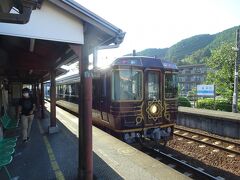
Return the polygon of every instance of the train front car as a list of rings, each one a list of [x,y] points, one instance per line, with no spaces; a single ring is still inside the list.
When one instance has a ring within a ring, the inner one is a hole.
[[[165,61],[163,62],[159,59],[147,57],[140,57],[135,56],[131,57],[123,57],[116,60],[112,63],[111,80],[111,96],[110,105],[109,122],[113,124],[115,131],[122,133],[125,141],[129,143],[134,142],[137,137],[142,140],[147,138],[155,142],[167,142],[167,140],[171,139],[173,135],[173,129],[176,118],[177,110],[177,104],[176,100],[177,92],[177,68],[175,64]]]

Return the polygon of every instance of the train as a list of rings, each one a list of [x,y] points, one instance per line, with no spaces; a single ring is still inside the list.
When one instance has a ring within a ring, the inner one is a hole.
[[[93,90],[92,94],[93,98],[92,107],[92,114],[93,124],[106,128],[117,133],[120,133],[125,142],[130,143],[135,142],[137,138],[141,140],[146,139],[156,142],[162,142],[166,144],[167,141],[173,138],[173,133],[177,115],[177,105],[178,85],[177,81],[178,69],[176,64],[153,57],[135,56],[125,56],[116,59],[107,69],[97,69],[93,70]],[[78,95],[80,86],[80,79],[78,74],[74,75],[57,80],[57,100],[62,100],[77,103],[79,99]]]

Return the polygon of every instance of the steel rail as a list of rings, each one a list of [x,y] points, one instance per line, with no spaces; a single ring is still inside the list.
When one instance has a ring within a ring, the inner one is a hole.
[[[174,135],[179,136],[183,138],[191,140],[197,142],[201,144],[204,144],[215,148],[220,149],[224,151],[225,151],[239,155],[240,155],[240,152],[236,150],[232,149],[228,149],[225,147],[213,144],[212,143],[200,140],[190,137],[180,134],[176,133],[174,133]],[[211,137],[212,136],[208,137],[211,138]],[[194,134],[193,131],[192,133]],[[184,131],[183,129],[182,131]]]
[[[195,167],[187,163],[186,161],[180,160],[176,158],[171,155],[167,154],[163,152],[158,149],[154,149],[146,147],[143,147],[149,151],[152,151],[158,155],[162,156],[163,157],[169,159],[179,166],[183,168],[183,169],[187,169],[191,170],[189,171],[195,173],[192,175],[197,175],[198,179],[200,175],[203,179],[208,179],[219,180],[219,177],[216,177],[208,173],[203,171],[202,169],[198,168]]]
[[[236,145],[236,146],[240,146],[240,143],[231,141],[232,140],[228,140],[222,139],[218,137],[214,137],[210,135],[204,134],[199,132],[195,132],[190,130],[181,128],[182,127],[175,126],[174,129],[177,130],[185,131],[191,133],[206,137],[210,137],[209,138],[217,140],[223,142]]]

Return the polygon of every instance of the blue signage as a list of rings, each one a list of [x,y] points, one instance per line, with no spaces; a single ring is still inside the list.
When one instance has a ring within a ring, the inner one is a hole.
[[[214,86],[215,85],[197,85],[197,95],[200,96],[214,96],[214,91],[215,93]]]

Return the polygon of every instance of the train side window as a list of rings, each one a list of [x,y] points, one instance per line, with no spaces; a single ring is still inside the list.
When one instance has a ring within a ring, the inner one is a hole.
[[[71,97],[72,93],[72,88],[71,84],[68,85],[69,94]]]
[[[69,85],[66,85],[65,94],[68,95],[69,95]]]
[[[98,87],[97,89],[98,85],[97,87],[97,81],[98,83],[97,79],[93,79],[92,82],[93,83],[92,90],[92,95],[93,99],[92,100],[92,107],[95,109],[97,107],[98,99],[98,92],[97,94],[98,90],[97,92]]]
[[[61,92],[58,94],[62,95],[63,93],[63,86],[61,85],[59,86],[60,88],[59,92]]]
[[[120,83],[117,82],[120,82],[120,78],[118,74],[118,71],[114,71],[116,72],[112,72],[112,94],[111,92],[112,96],[112,100],[120,100]]]
[[[106,87],[107,89],[106,75],[105,73],[102,77],[101,75],[101,95],[102,97],[106,97],[107,95],[107,91]]]
[[[76,84],[74,83],[75,84],[71,84],[71,95],[76,95],[77,91],[76,93]]]
[[[178,87],[176,86],[178,85],[177,80],[177,74],[171,73],[166,73],[165,76],[165,98],[176,98],[177,96]]]

